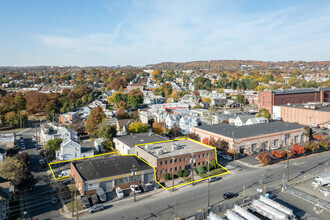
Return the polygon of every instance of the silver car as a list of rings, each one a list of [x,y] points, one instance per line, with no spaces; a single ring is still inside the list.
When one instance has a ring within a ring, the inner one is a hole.
[[[103,204],[97,204],[93,206],[88,209],[89,212],[92,213],[99,211],[104,209],[104,208]]]

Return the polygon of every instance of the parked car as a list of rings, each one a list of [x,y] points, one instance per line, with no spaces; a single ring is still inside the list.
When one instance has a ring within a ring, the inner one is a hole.
[[[148,188],[143,182],[142,184],[141,182],[140,187],[143,193],[144,192],[148,192]]]
[[[96,189],[96,193],[99,198],[101,202],[106,202],[107,198],[106,199],[106,195],[103,189],[104,188],[99,187]]]
[[[224,199],[230,199],[238,196],[238,193],[228,192],[226,193],[224,193],[223,196]]]
[[[80,200],[83,207],[84,208],[89,208],[90,206],[90,204],[88,198],[84,197],[86,196],[81,196]]]
[[[98,198],[96,194],[91,194],[90,197],[92,201],[93,205],[95,205],[99,203],[99,202]]]
[[[159,184],[155,181],[153,181],[151,182],[154,187],[158,189],[161,189],[163,185],[164,188],[165,187],[165,183],[161,183]],[[161,185],[160,186],[160,184],[161,184]]]
[[[20,139],[20,143],[24,143],[24,139],[21,135]]]
[[[38,143],[35,143],[35,148],[39,150],[39,146]]]
[[[50,199],[52,205],[53,205],[57,204],[57,200],[56,197],[51,197],[51,201]]]
[[[23,143],[21,143],[21,150],[25,150],[26,148],[25,149],[25,144]]]
[[[232,160],[232,157],[228,155],[223,155],[222,157],[227,160]]]
[[[313,128],[318,128],[320,126],[317,124],[311,124],[310,127]]]
[[[117,187],[115,191],[118,198],[124,198],[124,194],[121,188],[119,187]]]
[[[44,159],[40,159],[39,162],[40,166],[41,165],[45,163]]]
[[[36,137],[34,136],[32,136],[32,141],[35,142],[36,141]]]
[[[212,177],[207,180],[210,182],[214,182],[218,180],[218,177]]]
[[[138,185],[131,185],[130,187],[132,191],[133,192],[137,193],[141,193],[141,191]]]
[[[269,149],[274,150],[276,150],[280,148],[279,146],[273,146]]]
[[[93,206],[88,209],[89,212],[92,213],[99,211],[104,209],[104,208],[103,204],[97,204]]]

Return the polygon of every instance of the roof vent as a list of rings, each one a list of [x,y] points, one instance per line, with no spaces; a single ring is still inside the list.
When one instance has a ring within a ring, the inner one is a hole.
[[[163,153],[163,149],[158,149],[157,152],[158,155],[162,155]]]

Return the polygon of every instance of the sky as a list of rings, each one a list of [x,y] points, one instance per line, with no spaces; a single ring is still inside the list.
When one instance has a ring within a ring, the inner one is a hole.
[[[89,66],[104,65],[102,66],[124,65],[141,66],[163,62],[182,62],[204,60],[242,59],[247,60],[279,61],[296,60],[311,61],[330,60],[330,1],[326,0],[278,0],[274,1],[258,0],[123,0],[0,0],[0,66],[68,65]]]

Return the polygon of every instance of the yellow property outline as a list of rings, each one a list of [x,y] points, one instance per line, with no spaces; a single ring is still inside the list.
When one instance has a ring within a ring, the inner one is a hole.
[[[215,149],[216,160],[216,164],[226,171],[222,173],[215,175],[192,181],[174,186],[170,187],[165,187],[161,184],[158,182],[156,169],[155,167],[151,165],[142,158],[135,154],[126,154],[124,155],[118,151],[96,155],[80,158],[73,159],[64,161],[60,161],[51,163],[49,163],[49,166],[53,175],[55,180],[59,180],[64,179],[69,177],[70,175],[58,178],[57,179],[52,169],[51,165],[56,164],[67,162],[89,158],[97,157],[102,156],[119,153],[122,156],[135,156],[137,157],[155,170],[154,171],[155,180],[160,186],[166,190],[181,186],[187,185],[193,183],[202,181],[210,178],[213,177],[219,176],[230,173],[230,171],[224,167],[219,164],[217,158],[217,149],[214,147],[195,140],[185,137],[186,138],[181,138],[170,140],[161,141],[148,143],[134,145],[136,146],[141,146],[151,144],[161,143],[182,140],[189,140]]]

